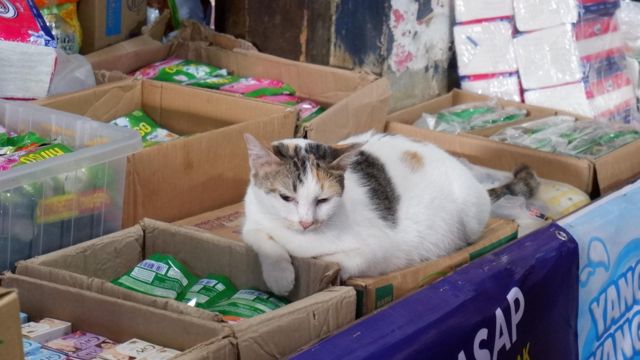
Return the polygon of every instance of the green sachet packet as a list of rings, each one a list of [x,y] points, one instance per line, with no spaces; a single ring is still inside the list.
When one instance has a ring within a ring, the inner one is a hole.
[[[147,259],[139,263],[136,267],[119,278],[112,281],[113,284],[130,290],[149,295],[158,297],[176,299],[186,289],[198,280],[187,268],[170,255],[162,254],[153,254]]]
[[[10,147],[20,148],[35,144],[40,145],[46,144],[49,141],[39,136],[35,132],[30,131],[23,134],[10,137],[6,138],[6,146],[12,146]]]
[[[237,289],[233,284],[230,279],[222,275],[209,274],[205,278],[199,279],[196,283],[185,289],[184,293],[179,296],[178,299],[180,301],[196,307],[206,309],[222,301],[230,298],[237,293]]]
[[[143,109],[139,109],[112,121],[110,123],[117,126],[134,129],[139,133],[142,138],[144,148],[177,139],[179,136],[161,127],[146,114]]]
[[[231,75],[227,76],[213,77],[186,82],[185,85],[187,85],[202,88],[218,90],[223,87],[237,82],[242,78],[237,76]]]
[[[220,313],[225,321],[232,322],[237,322],[241,320],[250,318],[275,310],[288,304],[288,300],[254,289],[245,289],[237,292],[233,297],[208,308],[208,310]]]
[[[174,83],[183,83],[194,80],[227,75],[227,71],[214,66],[194,61],[175,58],[171,58],[160,62],[149,65],[135,72],[134,77]]]

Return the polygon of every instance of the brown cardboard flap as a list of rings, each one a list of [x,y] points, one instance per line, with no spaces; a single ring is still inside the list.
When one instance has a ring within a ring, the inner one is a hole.
[[[249,133],[264,141],[269,142],[292,136],[295,122],[296,114],[292,112],[285,112],[270,118],[242,123],[178,140],[139,152],[129,157],[128,183],[133,185],[125,195],[125,203],[124,226],[131,225],[142,218],[147,217],[165,221],[174,221],[201,213],[213,207],[222,207],[238,202],[245,193],[249,177],[249,164],[242,134]]]
[[[87,59],[92,66],[94,70],[117,71],[127,74],[136,71],[145,66],[167,58],[171,49],[171,44],[152,44],[149,42],[147,46],[131,49],[124,53],[120,50],[108,56],[100,56],[96,58],[87,57]]]
[[[129,52],[161,45],[161,44],[158,40],[146,35],[142,35],[102,49],[91,53],[86,56],[87,61],[92,64],[115,55],[125,54]]]
[[[36,257],[29,260],[18,262],[18,264],[36,264],[46,267],[64,270],[70,273],[78,273],[89,277],[111,281],[136,265],[143,259],[143,252],[144,234],[140,226],[136,226],[93,240],[89,241],[51,253]]]
[[[23,359],[23,347],[19,313],[20,309],[17,292],[14,289],[0,288],[0,359]]]
[[[629,181],[634,180],[640,176],[640,148],[640,141],[635,141],[599,158],[594,161],[597,180],[600,190],[600,195],[605,195],[616,190],[620,187],[626,185]]]
[[[462,136],[423,129],[397,122],[391,122],[387,124],[387,132],[406,136],[430,142],[455,155],[463,157],[475,164],[505,171],[512,171],[521,164],[527,164],[542,178],[568,183],[587,193],[591,193],[594,183],[594,165],[589,161],[576,158],[538,151],[509,144],[501,143],[477,136],[472,135]]]
[[[99,86],[80,92],[52,97],[37,101],[37,104],[59,110],[86,116],[92,119],[106,122],[113,120],[121,116],[140,108],[142,103],[142,83],[136,80],[128,79]]]
[[[324,337],[331,335],[332,331],[342,328],[352,322],[355,318],[356,297],[354,289],[350,287],[333,287],[322,292],[288,305],[285,311],[275,311],[256,318],[249,322],[240,322],[235,327],[235,331],[239,340],[238,343],[241,359],[281,359],[291,354],[286,351],[289,343],[294,343],[301,347],[309,346]],[[301,326],[291,326],[291,324],[298,324]]]
[[[257,287],[263,289],[267,288],[263,278],[259,260],[256,253],[245,244],[217,237],[206,233],[151,220],[145,219],[143,223],[146,239],[144,252],[148,255],[158,252],[171,254],[186,265],[190,270],[199,275],[203,276],[209,273],[226,274],[238,288]],[[339,271],[339,265],[314,259],[294,258],[294,265],[296,276],[296,283],[288,298],[295,301],[311,295],[323,290],[332,285],[337,278]],[[184,242],[175,240],[188,236],[189,246],[185,246]]]
[[[162,41],[162,40],[167,29],[168,24],[171,19],[171,10],[167,9],[157,18],[155,22],[150,25],[143,26],[141,31],[143,36],[147,36],[157,41]]]
[[[330,144],[338,142],[348,137],[370,130],[383,131],[385,124],[385,116],[389,103],[391,93],[388,80],[385,78],[376,81],[364,88],[358,90],[345,100],[337,103],[325,111],[327,117],[319,117],[313,120],[309,125],[305,127],[306,135],[309,139]]]
[[[244,207],[244,203],[239,203],[224,208],[205,213],[189,218],[178,221],[173,224],[180,225],[202,230],[214,234],[223,238],[238,241],[242,241],[242,227],[244,223],[245,216]]]
[[[171,360],[217,360],[222,359],[235,360],[239,359],[237,344],[237,341],[233,338],[227,338],[223,339],[214,339],[191,348]]]
[[[71,322],[74,329],[97,333],[120,343],[136,337],[155,344],[180,350],[185,350],[205,342],[212,342],[212,339],[221,339],[233,335],[228,328],[211,322],[183,316],[75,289],[30,278],[9,274],[5,274],[1,280],[2,286],[17,289],[20,296],[20,308],[34,319],[49,317]]]

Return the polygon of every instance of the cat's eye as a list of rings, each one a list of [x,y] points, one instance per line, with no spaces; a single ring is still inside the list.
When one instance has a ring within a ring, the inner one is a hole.
[[[288,202],[292,202],[294,199],[293,198],[283,194],[278,195],[280,196],[283,201]]]
[[[317,205],[320,205],[329,201],[331,199],[327,198],[320,198],[322,199],[317,199],[316,202]]]

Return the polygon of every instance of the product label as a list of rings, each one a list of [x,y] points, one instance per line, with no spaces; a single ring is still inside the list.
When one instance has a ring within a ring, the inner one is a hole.
[[[71,218],[93,214],[102,211],[111,205],[111,198],[106,190],[100,189],[80,193],[76,193],[57,196],[52,197],[39,201],[36,211],[36,223],[41,224],[51,223],[66,220]]]
[[[580,256],[578,326],[578,342],[581,360],[595,360],[634,359],[640,357],[640,232],[637,225],[637,220],[640,215],[640,185],[635,183],[561,221],[562,225],[576,238],[580,247]]]
[[[122,5],[121,0],[106,0],[105,23],[105,36],[114,36],[122,34]]]

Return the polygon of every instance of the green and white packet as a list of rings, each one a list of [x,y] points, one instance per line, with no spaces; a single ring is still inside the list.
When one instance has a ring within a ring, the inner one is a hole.
[[[229,278],[223,275],[208,274],[205,278],[200,279],[194,284],[185,290],[184,294],[179,297],[178,300],[191,306],[206,309],[222,301],[230,298],[237,293],[237,289],[233,284]]]
[[[153,120],[141,109],[139,109],[112,121],[110,123],[117,126],[134,129],[139,133],[142,138],[143,144],[145,148],[161,143],[177,139],[179,136],[161,127]]]
[[[220,313],[225,321],[234,323],[244,319],[250,318],[275,310],[288,304],[288,300],[254,289],[245,289],[237,292],[234,296],[207,309],[214,312]]]
[[[176,299],[184,290],[189,288],[191,284],[195,283],[197,279],[187,268],[170,255],[162,254],[153,254],[147,259],[141,262],[133,269],[111,283],[115,285],[137,292],[157,297]]]

